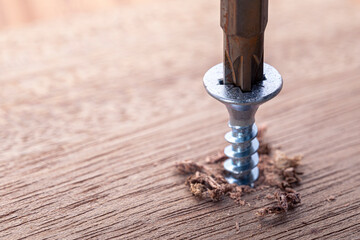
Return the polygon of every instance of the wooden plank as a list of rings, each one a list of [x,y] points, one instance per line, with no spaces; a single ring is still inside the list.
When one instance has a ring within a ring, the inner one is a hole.
[[[256,200],[257,194],[266,194],[265,190],[246,199],[252,206],[236,206],[229,200],[216,203],[195,200],[183,184],[184,179],[174,171],[174,163],[181,160],[201,158],[224,147],[223,135],[227,130],[225,108],[205,94],[201,80],[206,70],[221,60],[221,31],[219,27],[218,1],[155,0],[126,6],[103,13],[78,16],[51,23],[44,23],[21,29],[0,32],[0,85],[0,136],[2,140],[0,162],[0,237],[4,239],[97,239],[119,238],[124,239],[192,238],[273,239],[358,239],[360,229],[359,148],[360,54],[359,1],[307,0],[289,3],[284,0],[272,0],[267,34],[266,61],[278,68],[285,80],[284,89],[278,97],[262,107],[257,116],[258,123],[268,123],[268,139],[275,145],[279,145],[290,154],[305,153],[303,183],[298,189],[303,195],[303,204],[286,215],[260,219],[255,216],[256,210],[269,205],[270,201]],[[325,201],[331,195],[337,197],[334,202]]]

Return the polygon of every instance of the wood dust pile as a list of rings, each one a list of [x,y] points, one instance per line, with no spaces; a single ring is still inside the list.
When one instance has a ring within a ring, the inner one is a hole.
[[[261,209],[255,213],[259,216],[265,216],[271,214],[276,214],[285,213],[290,209],[294,208],[301,203],[300,193],[296,192],[293,188],[301,183],[300,173],[297,169],[303,157],[299,155],[293,157],[289,157],[283,152],[277,150],[273,153],[270,145],[264,141],[264,135],[266,131],[266,127],[260,127],[258,137],[260,143],[259,154],[260,159],[258,167],[260,171],[260,178],[256,181],[254,189],[248,186],[239,186],[235,184],[228,184],[224,177],[223,162],[227,158],[223,153],[219,152],[212,156],[208,156],[205,160],[205,164],[199,164],[193,161],[187,161],[176,163],[176,168],[178,172],[184,175],[188,175],[186,180],[186,184],[189,188],[190,192],[196,197],[202,199],[209,199],[213,201],[219,201],[227,197],[232,198],[237,204],[244,205],[247,203],[241,198],[245,194],[250,194],[266,188],[274,188],[274,194],[268,194],[265,198],[277,201],[273,206]]]

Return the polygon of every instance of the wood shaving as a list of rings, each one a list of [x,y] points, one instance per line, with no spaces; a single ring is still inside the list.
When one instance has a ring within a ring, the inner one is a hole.
[[[185,183],[189,188],[190,192],[196,197],[200,199],[208,199],[215,202],[219,201],[227,197],[233,200],[237,204],[243,206],[247,205],[251,207],[250,203],[245,202],[242,198],[244,194],[250,194],[258,190],[263,190],[269,188],[273,188],[277,189],[274,194],[267,194],[264,199],[277,201],[273,206],[261,209],[255,213],[259,216],[263,217],[270,214],[278,214],[285,213],[290,209],[294,208],[301,203],[300,194],[293,189],[302,182],[300,176],[302,173],[296,170],[304,156],[298,155],[290,157],[280,150],[276,150],[273,157],[271,154],[273,148],[263,139],[266,131],[266,127],[259,127],[258,139],[260,143],[259,156],[260,154],[260,161],[258,165],[260,172],[260,177],[256,183],[255,189],[248,186],[239,186],[235,184],[228,184],[224,176],[222,163],[227,159],[223,152],[218,151],[213,154],[209,155],[204,159],[207,166],[189,160],[177,163],[175,166],[180,174],[189,175]]]
[[[274,206],[263,208],[259,210],[258,210],[256,214],[261,217],[263,217],[269,214],[275,214],[286,213],[288,210],[293,208],[300,204],[301,202],[300,194],[298,193],[297,193],[276,192],[274,195],[278,203]]]
[[[274,159],[275,165],[277,168],[283,170],[287,168],[296,168],[300,163],[303,158],[303,155],[297,155],[293,157],[290,157],[288,156],[283,152],[279,150],[276,150],[275,153]]]
[[[241,205],[245,205],[245,202],[241,198],[243,192],[249,192],[254,190],[247,186],[239,186],[235,184],[228,184],[224,177],[220,175],[216,175],[210,172],[205,173],[197,171],[194,175],[189,176],[186,181],[186,185],[189,186],[190,192],[195,196],[201,199],[209,199],[215,202],[220,201],[223,197],[227,196],[232,199],[237,203]]]

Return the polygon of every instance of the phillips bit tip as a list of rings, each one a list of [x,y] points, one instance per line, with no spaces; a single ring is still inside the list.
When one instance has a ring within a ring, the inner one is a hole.
[[[224,78],[226,82],[231,82],[240,87],[243,92],[251,91],[253,85],[262,80],[263,80],[264,46],[264,32],[267,24],[268,14],[268,0],[221,0],[221,26],[224,32]]]

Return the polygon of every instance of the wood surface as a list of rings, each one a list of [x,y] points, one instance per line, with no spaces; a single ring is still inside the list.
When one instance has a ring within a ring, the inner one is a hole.
[[[58,0],[0,0],[0,29],[7,28],[21,27],[30,23],[35,22],[47,21],[53,19],[70,16],[74,14],[79,14],[89,12],[95,12],[115,7],[134,0]]]
[[[258,209],[273,204],[268,200],[256,200],[257,196],[266,195],[266,190],[246,197],[251,206],[236,206],[230,199],[217,203],[196,200],[187,190],[183,178],[174,171],[174,162],[190,159],[202,159],[227,145],[222,136],[228,131],[226,110],[222,105],[207,95],[202,85],[202,76],[211,67],[221,61],[222,34],[219,24],[219,2],[204,0],[155,0],[127,3],[106,11],[78,15],[0,32],[0,239],[281,239],[360,239],[360,41],[360,0],[307,0],[299,1],[271,0],[266,40],[265,60],[279,70],[284,79],[284,88],[280,95],[260,108],[257,115],[257,124],[268,124],[267,139],[275,146],[279,146],[290,155],[303,153],[305,157],[301,168],[304,172],[302,185],[296,189],[302,194],[302,205],[287,214],[260,219],[254,215]],[[331,196],[335,196],[335,201],[326,201]]]

